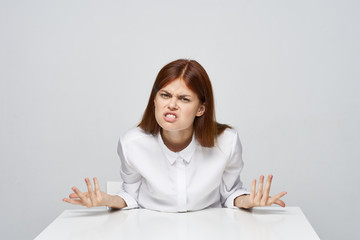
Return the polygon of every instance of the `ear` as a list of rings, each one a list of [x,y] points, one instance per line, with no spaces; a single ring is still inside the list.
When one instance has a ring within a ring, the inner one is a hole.
[[[197,113],[196,114],[197,118],[198,117],[202,116],[205,112],[205,106],[203,103],[198,109]]]

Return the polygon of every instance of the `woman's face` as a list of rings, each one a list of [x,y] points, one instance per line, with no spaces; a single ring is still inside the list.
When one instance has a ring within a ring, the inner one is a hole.
[[[205,107],[200,101],[197,95],[191,90],[187,87],[184,81],[180,79],[176,79],[158,91],[156,96],[154,100],[155,108],[155,117],[157,122],[163,130],[168,131],[179,131],[177,132],[186,131],[193,131],[193,123],[195,118],[203,115],[205,111]]]

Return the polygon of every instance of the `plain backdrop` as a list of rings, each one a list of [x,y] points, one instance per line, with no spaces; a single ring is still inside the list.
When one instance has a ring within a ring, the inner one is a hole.
[[[239,132],[243,146],[244,169],[241,177],[246,187],[250,188],[251,180],[263,174],[274,174],[272,194],[285,190],[289,193],[284,199],[288,206],[300,206],[321,239],[360,239],[358,228],[360,193],[358,187],[360,132],[360,69],[360,27],[360,1],[306,0],[302,1],[268,0],[251,1],[239,0],[166,1],[64,0],[60,1],[38,0],[0,0],[0,145],[1,239],[33,239],[65,209],[80,208],[62,202],[62,197],[67,197],[74,185],[85,191],[84,177],[98,177],[103,188],[108,180],[119,181],[119,161],[115,150],[120,134],[137,125],[141,118],[154,80],[159,70],[170,61],[180,58],[196,59],[207,71],[213,83],[218,121],[232,125]]]

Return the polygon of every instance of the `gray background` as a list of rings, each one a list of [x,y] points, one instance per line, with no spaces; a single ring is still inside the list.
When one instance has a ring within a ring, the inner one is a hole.
[[[219,1],[115,1],[65,0],[59,1],[37,0],[18,1],[0,0],[0,135],[1,239],[32,239],[64,210],[76,208],[60,201],[70,193],[73,185],[86,189],[82,178],[97,176],[103,187],[108,180],[119,180],[119,162],[115,151],[119,135],[139,122],[157,73],[163,65],[178,58],[192,58],[200,62],[208,72],[214,87],[218,121],[232,125],[239,131],[243,145],[245,166],[241,177],[248,189],[252,180],[262,174],[274,173],[273,194],[285,190],[289,193],[284,199],[289,206],[300,206],[321,239],[359,239],[358,223],[360,194],[358,188],[360,108],[359,85],[360,28],[359,1],[335,1],[317,0],[295,1]]]

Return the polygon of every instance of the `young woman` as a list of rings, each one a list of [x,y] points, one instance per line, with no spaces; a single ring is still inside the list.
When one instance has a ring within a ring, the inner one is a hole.
[[[88,192],[81,192],[75,186],[70,196],[62,201],[87,207],[104,206],[121,209],[142,208],[170,212],[194,211],[211,207],[248,208],[259,206],[268,206],[275,204],[285,207],[285,203],[281,199],[287,192],[282,192],[274,196],[269,196],[272,179],[270,174],[264,184],[264,176],[261,176],[256,191],[256,180],[253,180],[250,193],[245,190],[239,177],[243,166],[241,144],[237,132],[227,125],[217,123],[215,117],[213,93],[211,83],[205,70],[197,61],[180,59],[169,63],[160,70],[152,89],[147,107],[139,126],[126,132],[119,140],[118,151],[121,162],[121,176],[123,180],[123,190],[117,195],[109,195],[100,190],[98,180],[94,178],[94,190],[89,179],[85,179]]]

